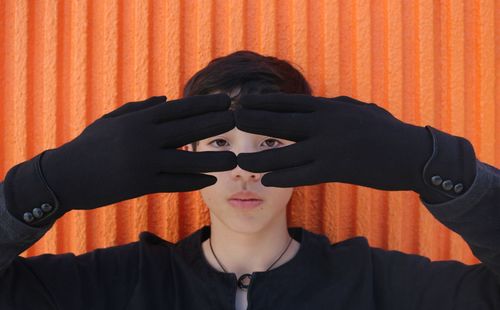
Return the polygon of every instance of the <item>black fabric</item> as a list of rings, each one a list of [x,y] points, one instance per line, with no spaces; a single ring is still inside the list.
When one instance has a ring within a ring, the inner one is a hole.
[[[248,293],[249,309],[389,309],[438,309],[443,310],[500,309],[500,208],[500,173],[497,168],[477,162],[475,178],[468,165],[454,157],[452,166],[448,166],[446,158],[453,155],[457,140],[438,133],[436,146],[446,146],[433,154],[429,132],[424,128],[401,123],[381,108],[344,98],[334,103],[349,121],[344,124],[330,125],[321,116],[332,111],[316,110],[311,118],[302,117],[311,111],[294,112],[286,118],[279,117],[277,112],[249,111],[239,115],[245,131],[305,141],[288,148],[288,153],[270,153],[266,151],[254,158],[261,162],[269,161],[269,166],[261,165],[255,169],[284,168],[276,165],[280,162],[299,168],[289,171],[298,174],[288,181],[284,178],[287,174],[280,171],[267,174],[262,181],[266,185],[274,181],[286,186],[298,181],[314,184],[329,181],[340,181],[393,190],[410,189],[422,192],[426,185],[422,175],[424,164],[441,166],[436,171],[458,180],[467,179],[466,192],[443,203],[424,205],[439,221],[462,236],[482,263],[470,266],[454,261],[431,261],[426,257],[371,247],[365,237],[357,237],[332,244],[326,237],[297,227],[290,228],[289,232],[302,246],[293,259],[270,271],[255,272]],[[77,256],[71,253],[59,255],[47,254],[35,257],[5,257],[6,264],[0,273],[0,309],[234,309],[237,280],[235,274],[219,272],[208,264],[201,250],[201,243],[210,236],[210,228],[206,226],[175,244],[147,232],[142,233],[138,242],[95,251]],[[82,170],[91,157],[103,167],[114,166],[117,158],[92,156],[107,153],[102,143],[97,143],[101,148],[89,154],[79,154],[71,144],[57,161],[57,152],[49,152],[54,167],[61,165],[61,171],[77,169],[77,178],[50,175],[58,169],[47,169],[47,181],[57,194],[63,188],[74,192],[76,206],[90,209],[89,200],[98,186],[112,187],[101,193],[117,194],[109,181],[121,174],[119,169],[109,174],[99,171],[100,178],[92,175],[93,169]],[[26,207],[27,195],[47,195],[45,186],[31,186],[25,182],[39,182],[31,170],[37,166],[29,162],[10,175],[20,186],[6,186],[7,206],[15,211]],[[126,135],[104,130],[93,136],[89,130],[76,139],[88,146],[106,137],[122,137]],[[102,118],[107,119],[126,117],[127,113],[148,114],[162,104],[141,111],[139,102]],[[262,132],[257,118],[271,115],[275,120],[271,134]],[[138,137],[144,137],[143,126],[138,126],[127,132],[139,143]],[[341,132],[355,142],[344,144],[331,140]],[[125,188],[138,186],[130,175],[122,176]],[[374,133],[360,133],[360,127],[366,126],[386,138],[376,140]],[[0,240],[0,250],[13,248],[13,241]],[[371,155],[383,161],[379,165],[387,170],[379,170],[377,161],[367,166]],[[291,120],[296,124],[307,125],[292,132]],[[182,141],[179,132],[170,132],[175,141]],[[72,205],[63,195],[61,205]],[[140,140],[140,147],[133,154],[148,145]],[[107,147],[111,147],[116,141],[109,138]],[[325,155],[325,151],[334,152],[333,158]],[[339,166],[328,163],[340,161]],[[95,203],[104,197],[96,196]],[[79,161],[62,160],[67,157]],[[333,113],[328,117],[336,121]],[[240,160],[245,165],[245,155]],[[82,185],[74,181],[82,179]]]
[[[432,138],[425,128],[405,123],[397,119],[386,110],[372,103],[368,104],[346,96],[331,98],[317,97],[299,94],[274,93],[263,95],[244,95],[239,102],[242,107],[235,114],[237,128],[244,131],[291,140],[297,143],[284,147],[251,154],[239,153],[238,158],[238,165],[244,169],[255,172],[269,172],[261,179],[265,186],[288,187],[311,185],[328,182],[340,182],[361,185],[383,190],[412,190],[418,193],[426,186],[421,176],[425,164],[432,154]]]
[[[392,309],[438,309],[442,310],[497,309],[500,305],[500,286],[494,274],[483,264],[467,265],[454,261],[444,261],[432,262],[426,257],[370,247],[366,238],[358,237],[331,244],[327,237],[298,227],[290,227],[289,232],[293,238],[301,243],[298,253],[286,263],[266,272],[255,272],[248,293],[248,309],[341,309],[345,310]],[[234,274],[220,272],[207,263],[200,244],[210,236],[210,226],[205,226],[176,244],[164,240],[151,233],[143,232],[140,236],[140,241],[121,246],[98,250],[79,256],[70,254],[58,255],[44,255],[27,259],[18,257],[0,278],[0,309],[170,309],[181,310],[192,309],[234,309],[237,279]]]
[[[432,136],[433,144],[433,152],[426,164],[422,173],[424,181],[426,185],[420,193],[423,200],[432,203],[445,201],[458,197],[468,190],[473,183],[476,175],[476,159],[475,152],[471,143],[467,140],[461,137],[451,135],[430,126],[426,126]],[[455,185],[460,184],[463,188],[461,192],[457,193],[453,190],[445,190],[442,185],[434,185],[431,180],[433,176],[439,176],[444,181],[449,180]]]
[[[264,185],[282,187],[312,185],[322,182],[342,182],[366,186],[384,190],[412,190],[420,194],[422,199],[430,203],[441,203],[452,199],[464,193],[474,180],[476,156],[471,143],[464,138],[448,134],[429,126],[421,127],[401,122],[386,110],[372,103],[365,103],[346,96],[331,98],[284,94],[246,95],[240,99],[241,108],[235,112],[236,125],[239,129],[259,134],[279,137],[297,142],[297,144],[256,154],[238,154],[238,163],[242,168],[256,172],[270,172],[261,179]],[[459,193],[443,189],[430,184],[430,177],[438,175],[463,186],[463,191]]]
[[[60,208],[59,200],[50,187],[48,187],[45,178],[41,175],[40,160],[45,152],[42,152],[30,160],[14,166],[7,172],[6,179],[7,184],[4,183],[4,189],[5,199],[9,202],[7,209],[14,217],[23,222],[23,214],[28,211],[32,211],[33,208],[38,207],[45,203],[50,204],[54,209],[43,218],[33,222],[33,227],[48,227],[52,225],[56,219],[64,213]]]
[[[478,161],[475,181],[465,194],[441,204],[423,204],[434,217],[449,228],[462,236],[481,263],[469,266],[456,261],[430,261],[427,257],[371,247],[365,237],[356,237],[332,244],[326,237],[298,227],[289,228],[290,235],[300,243],[300,251],[290,260],[272,270],[255,272],[248,293],[248,310],[280,309],[407,310],[437,309],[441,310],[500,309],[500,210],[497,205],[500,200],[500,169]],[[210,227],[206,226],[174,244],[148,232],[141,233],[139,242],[94,251],[77,256],[70,253],[58,255],[47,254],[28,258],[18,257],[10,258],[23,249],[10,250],[31,236],[11,238],[8,235],[19,235],[20,228],[3,219],[3,237],[0,241],[0,258],[9,264],[3,264],[0,273],[0,309],[188,309],[234,309],[237,279],[234,274],[220,272],[211,266],[204,257],[201,245],[210,235]]]
[[[231,130],[235,126],[232,111],[228,111],[230,99],[225,93],[215,95],[195,96],[166,103],[166,97],[153,97],[144,101],[128,103],[105,115],[91,124],[75,139],[55,149],[45,151],[42,156],[37,156],[12,168],[7,174],[5,180],[5,194],[9,211],[17,218],[22,220],[24,212],[31,211],[45,202],[57,205],[58,211],[34,221],[29,225],[43,226],[48,225],[66,212],[73,209],[91,209],[151,193],[164,192],[182,192],[196,190],[214,184],[217,179],[213,176],[205,175],[201,172],[232,170],[236,165],[236,156],[231,152],[189,152],[177,149],[189,143]],[[41,174],[36,171],[36,162],[40,158]]]

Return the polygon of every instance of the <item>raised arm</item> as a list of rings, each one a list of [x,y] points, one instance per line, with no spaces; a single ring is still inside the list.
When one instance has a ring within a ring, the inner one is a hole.
[[[105,115],[91,124],[75,139],[55,149],[45,151],[31,159],[14,166],[7,172],[4,182],[0,184],[0,309],[119,309],[125,302],[137,275],[137,243],[105,249],[100,249],[78,256],[71,253],[59,255],[44,254],[36,257],[25,258],[17,256],[42,237],[61,216],[73,209],[88,210],[151,193],[192,191],[214,184],[218,179],[202,172],[220,171],[232,169],[236,166],[236,155],[231,152],[189,152],[178,149],[186,144],[231,130],[234,126],[233,114],[228,109],[231,100],[225,93],[180,99],[166,103],[166,97],[153,97],[148,100],[128,103]]]
[[[262,183],[267,186],[287,187],[317,184],[327,182],[343,182],[385,190],[411,190],[419,194],[422,202],[437,220],[462,236],[481,263],[471,267],[456,261],[432,262],[426,257],[379,249],[373,249],[374,280],[378,298],[384,309],[500,309],[500,173],[498,169],[477,160],[472,144],[464,138],[448,134],[430,126],[421,127],[401,122],[386,110],[374,104],[369,104],[347,97],[326,98],[303,95],[277,94],[244,96],[240,101],[243,108],[235,114],[237,128],[249,132],[292,140],[297,143],[281,148],[248,154],[238,153],[238,165],[244,169],[255,172],[270,172],[263,176]]]
[[[423,309],[462,310],[477,309],[486,310],[500,309],[500,213],[499,209],[500,193],[500,171],[496,168],[477,160],[477,175],[470,189],[462,196],[443,203],[433,204],[423,202],[427,209],[441,222],[449,228],[462,236],[481,263],[472,265],[467,265],[460,262],[451,260],[441,261],[432,261],[424,256],[408,254],[397,251],[389,251],[376,248],[372,248],[372,260],[375,277],[374,283],[380,304],[386,309],[403,309],[418,310]]]

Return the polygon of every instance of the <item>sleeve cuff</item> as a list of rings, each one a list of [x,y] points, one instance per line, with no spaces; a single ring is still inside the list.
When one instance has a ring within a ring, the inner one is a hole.
[[[35,227],[42,227],[48,225],[53,222],[62,215],[58,199],[47,183],[41,170],[40,163],[42,157],[45,151],[30,160],[20,163],[9,170],[5,178],[4,188],[7,211],[20,221],[28,225]]]
[[[53,226],[53,222],[43,227],[34,227],[25,223],[24,221],[21,221],[13,216],[6,207],[6,202],[4,194],[4,184],[0,182],[0,231],[5,232],[9,231],[8,235],[12,237],[12,239],[18,239],[23,241],[27,239],[38,239],[42,236]]]
[[[461,196],[469,190],[475,180],[476,172],[476,156],[472,145],[467,139],[445,133],[430,126],[425,126],[432,138],[433,152],[429,159],[425,165],[422,174],[424,185],[423,189],[419,192],[421,200],[427,203],[441,203],[452,200]]]
[[[477,212],[482,213],[482,211],[478,209],[477,205],[484,195],[489,192],[494,180],[490,168],[487,164],[477,161],[476,170],[476,176],[473,183],[468,190],[459,197],[455,198],[455,199],[440,203],[429,203],[422,201],[423,203],[432,214],[436,218],[441,221],[455,222],[467,215],[473,208]],[[487,217],[487,212],[484,213]]]

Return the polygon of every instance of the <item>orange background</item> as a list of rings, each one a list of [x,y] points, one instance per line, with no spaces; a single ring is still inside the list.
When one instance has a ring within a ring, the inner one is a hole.
[[[0,5],[0,174],[2,178],[10,167],[34,156],[45,149],[56,147],[74,138],[91,122],[125,102],[165,94],[171,99],[178,98],[187,79],[214,58],[241,49],[247,49],[289,60],[299,65],[312,85],[315,95],[324,96],[346,95],[379,104],[404,121],[419,125],[431,125],[447,132],[465,137],[472,142],[480,160],[500,167],[500,73],[500,1],[400,1],[394,0],[350,1],[223,1],[131,1],[106,1],[2,0]],[[327,235],[333,243],[357,235],[365,235],[373,246],[424,255],[434,259],[455,259],[470,263],[477,262],[464,241],[433,218],[413,192],[386,192],[345,184],[328,184],[297,188],[289,207],[289,226],[298,226]],[[136,241],[139,231],[148,230],[174,242],[209,222],[208,212],[197,192],[150,195],[92,211],[72,211],[59,220],[43,238],[23,254],[30,256],[43,253],[86,252],[96,248]]]

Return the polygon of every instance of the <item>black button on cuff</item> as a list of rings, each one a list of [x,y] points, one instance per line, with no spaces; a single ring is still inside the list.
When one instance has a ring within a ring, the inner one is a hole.
[[[23,215],[23,220],[27,223],[29,223],[34,224],[35,218],[36,220],[40,220],[42,219],[52,211],[54,210],[53,206],[51,204],[47,203],[43,203],[38,209],[38,207],[33,209],[32,212],[25,212]]]
[[[438,175],[436,175],[431,178],[431,180],[432,184],[437,186],[441,185],[442,181],[443,182],[442,178]]]
[[[453,189],[454,194],[460,194],[464,189],[464,187],[462,183],[458,183],[454,185],[452,181],[451,180],[447,180],[443,181],[442,177],[438,175],[435,175],[431,177],[431,184],[432,184],[437,187],[441,185],[442,190],[449,191]]]
[[[458,194],[462,192],[464,187],[463,188],[463,184],[459,183],[455,185],[454,188],[454,192]]]
[[[43,217],[44,214],[41,208],[34,208],[32,212],[35,218],[39,219],[39,218]]]
[[[29,223],[33,221],[34,219],[34,215],[29,212],[25,212],[23,215],[23,220],[27,223]]]
[[[444,180],[442,184],[442,188],[447,191],[451,190],[453,188],[453,184],[451,180]]]
[[[47,203],[43,203],[41,206],[41,208],[44,212],[48,212],[52,211],[53,208],[52,205],[51,205]]]

